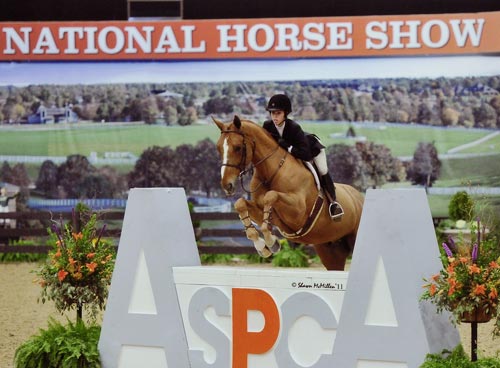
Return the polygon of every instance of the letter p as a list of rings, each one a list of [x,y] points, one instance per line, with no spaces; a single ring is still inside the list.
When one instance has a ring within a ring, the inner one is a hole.
[[[278,309],[272,297],[265,291],[258,289],[248,289],[232,288],[233,342],[233,347],[232,368],[247,368],[248,362],[248,354],[261,354],[270,350],[274,345],[278,337],[280,322]],[[258,332],[248,332],[248,310],[255,310],[262,313],[265,321],[263,329]]]

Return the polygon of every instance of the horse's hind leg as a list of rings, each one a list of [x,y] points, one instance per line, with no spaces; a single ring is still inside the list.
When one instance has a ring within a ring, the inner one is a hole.
[[[345,268],[346,261],[351,251],[350,248],[345,239],[341,239],[336,242],[332,242],[319,244],[314,245],[316,252],[320,258],[322,263],[327,270],[332,270],[343,271]]]
[[[239,217],[243,224],[245,228],[245,232],[248,239],[252,241],[259,255],[266,258],[272,254],[266,247],[265,241],[260,237],[258,231],[252,223],[251,217],[249,212],[250,210],[254,211],[254,219],[258,214],[258,209],[249,202],[243,198],[239,198],[235,204],[235,208],[239,215]]]

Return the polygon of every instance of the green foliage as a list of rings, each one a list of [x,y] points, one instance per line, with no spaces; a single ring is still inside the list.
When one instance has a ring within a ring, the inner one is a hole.
[[[39,334],[35,335],[18,347],[15,353],[14,360],[15,368],[94,368],[101,367],[98,346],[98,342],[101,330],[100,326],[94,325],[86,326],[80,319],[75,323],[70,322],[65,326],[51,318],[48,323],[48,330],[40,329]]]
[[[95,213],[91,213],[84,205],[79,204],[73,214],[73,224],[53,224],[52,228],[48,230],[53,248],[49,253],[47,260],[38,272],[39,282],[42,287],[41,299],[42,303],[48,300],[53,300],[58,311],[62,312],[77,308],[77,318],[81,317],[81,312],[84,306],[90,307],[90,319],[95,320],[98,310],[104,309],[114,265],[115,253],[114,246],[109,242],[101,239],[105,226],[99,231],[97,227],[97,217]],[[74,227],[78,222],[82,225]]]
[[[201,253],[200,258],[202,264],[228,264],[232,262],[234,260],[235,256],[230,254],[202,254]]]
[[[253,254],[245,254],[239,255],[239,258],[246,261],[247,263],[254,264],[261,264],[270,263],[272,262],[272,258],[265,258],[256,253],[251,253]]]
[[[450,218],[455,221],[460,220],[464,220],[468,222],[472,220],[474,216],[474,202],[473,200],[466,191],[459,191],[453,195],[450,201],[448,209]]]
[[[289,244],[287,240],[283,239],[279,240],[281,245],[281,250],[273,256],[272,263],[274,266],[281,267],[309,267],[309,258],[307,254],[303,251],[303,245],[296,247],[292,248]]]
[[[18,252],[12,253],[0,253],[0,262],[34,262],[47,259],[47,253],[22,253]],[[21,240],[17,241],[14,241],[8,245],[17,246],[29,245],[33,245],[36,243],[32,240]]]
[[[444,351],[440,354],[428,354],[424,363],[419,368],[500,368],[500,360],[498,357],[480,358],[475,362],[471,362],[464,350],[462,345],[458,345],[453,351]]]

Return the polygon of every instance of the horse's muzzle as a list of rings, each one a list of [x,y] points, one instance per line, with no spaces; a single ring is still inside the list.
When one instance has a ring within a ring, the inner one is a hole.
[[[224,185],[223,188],[227,196],[231,196],[233,195],[235,191],[235,187],[233,183],[228,183]]]

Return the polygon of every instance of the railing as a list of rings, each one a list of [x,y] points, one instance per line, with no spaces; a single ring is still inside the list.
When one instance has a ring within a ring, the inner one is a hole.
[[[46,245],[44,241],[48,236],[47,229],[52,221],[70,221],[72,217],[71,213],[64,212],[55,214],[47,211],[37,211],[35,212],[10,212],[0,213],[0,253],[46,253],[51,247]],[[201,221],[205,222],[203,227],[196,231],[199,251],[203,254],[251,254],[256,253],[254,247],[246,240],[243,228],[236,213],[211,212],[213,213],[191,213],[192,221]],[[124,211],[103,211],[97,213],[100,221],[107,224],[115,222],[114,227],[116,227],[116,222],[123,221]],[[114,238],[117,242],[121,234],[121,225],[118,229],[108,225],[103,234],[105,237]],[[234,228],[222,227],[206,227],[208,221],[227,221]],[[29,245],[8,245],[12,242],[20,239],[32,239],[39,244]],[[24,227],[19,225],[27,221],[40,221],[39,227]],[[4,220],[16,220],[18,224],[17,228],[10,228]]]
[[[0,213],[0,253],[47,253],[51,247],[46,245],[44,241],[48,236],[47,229],[52,221],[70,221],[72,217],[71,213],[64,212],[55,214],[47,211],[38,211],[36,212],[10,212]],[[256,254],[254,247],[246,238],[237,214],[233,212],[212,212],[210,213],[191,213],[191,221],[204,221],[204,226],[198,230],[197,238],[198,249],[201,254]],[[101,222],[114,225],[105,229],[103,236],[118,240],[121,234],[121,225],[116,229],[117,223],[123,221],[124,211],[103,211],[98,213],[98,217]],[[32,245],[9,245],[12,241],[20,239],[32,239],[41,243]],[[40,223],[38,227],[21,227],[22,222],[38,220]],[[219,227],[207,227],[209,221],[222,221],[229,222]],[[17,220],[18,228],[11,228],[7,225],[3,225],[8,219]],[[438,226],[439,222],[446,218],[436,216],[433,220],[434,227]],[[308,253],[314,253],[313,247],[307,249]]]

